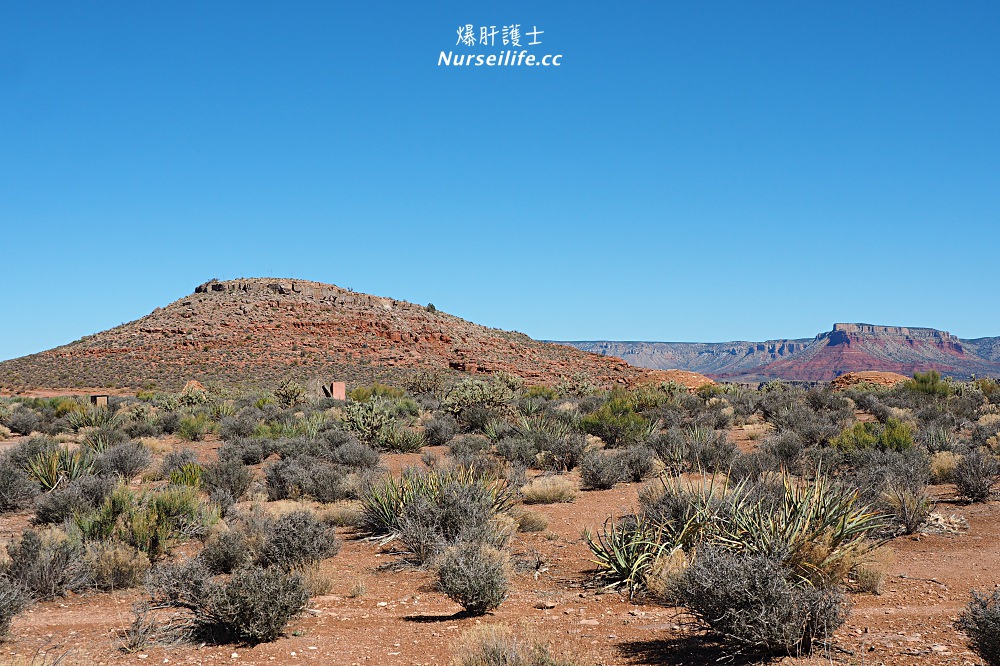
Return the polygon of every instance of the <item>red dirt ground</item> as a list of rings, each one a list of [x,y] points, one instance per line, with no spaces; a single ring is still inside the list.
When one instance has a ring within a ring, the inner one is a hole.
[[[323,571],[331,577],[332,593],[312,599],[309,612],[288,627],[286,638],[258,646],[184,644],[152,647],[134,655],[120,653],[116,633],[131,621],[130,605],[143,597],[140,591],[83,594],[41,603],[14,619],[11,640],[0,645],[0,661],[19,663],[44,650],[50,655],[65,654],[65,664],[158,663],[298,663],[389,665],[447,664],[459,633],[479,623],[502,623],[547,642],[552,653],[575,664],[701,664],[714,662],[718,655],[698,648],[695,631],[684,628],[684,618],[677,610],[603,591],[592,584],[592,565],[582,533],[586,527],[596,528],[611,513],[619,515],[634,508],[640,486],[632,483],[606,491],[581,492],[574,503],[529,507],[549,519],[546,532],[517,535],[512,549],[521,566],[510,598],[494,613],[478,619],[460,616],[460,607],[432,589],[429,572],[398,567],[398,556],[372,542],[356,538],[349,529],[340,530],[345,543],[339,554],[323,563]],[[807,659],[784,658],[772,664],[844,664],[900,666],[907,664],[980,664],[952,623],[967,600],[970,588],[991,589],[1000,583],[1000,503],[965,505],[955,502],[952,486],[935,486],[939,513],[964,517],[970,526],[967,532],[951,536],[925,535],[895,539],[889,546],[896,555],[882,595],[852,594],[853,610],[847,624],[836,633],[832,646]],[[27,526],[30,512],[0,517],[0,539],[6,541]],[[418,460],[418,456],[384,456],[388,467],[395,470]],[[355,599],[348,595],[359,581],[367,590]]]

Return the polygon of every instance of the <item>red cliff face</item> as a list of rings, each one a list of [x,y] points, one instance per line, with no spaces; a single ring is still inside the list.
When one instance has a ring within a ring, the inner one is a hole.
[[[936,370],[947,375],[967,375],[990,370],[990,366],[997,366],[993,371],[1000,371],[1000,365],[978,358],[971,358],[959,339],[946,332],[933,329],[884,326],[864,324],[836,324],[832,331],[819,336],[801,352],[784,359],[763,365],[751,372],[755,375],[805,381],[829,381],[847,372],[862,371],[894,372],[907,375],[920,371]]]

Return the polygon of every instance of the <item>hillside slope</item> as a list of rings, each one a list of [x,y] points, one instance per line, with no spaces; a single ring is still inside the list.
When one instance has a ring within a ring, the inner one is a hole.
[[[191,294],[134,321],[54,349],[0,363],[0,389],[148,386],[175,390],[191,379],[242,384],[273,384],[283,379],[362,382],[385,381],[422,369],[480,373],[504,370],[518,374],[531,383],[551,384],[580,373],[600,385],[633,383],[649,373],[621,360],[536,341],[520,333],[487,328],[421,305],[358,293],[332,285],[298,280],[254,278],[202,284]]]

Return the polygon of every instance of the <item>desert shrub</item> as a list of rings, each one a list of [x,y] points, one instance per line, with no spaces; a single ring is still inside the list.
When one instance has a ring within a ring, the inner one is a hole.
[[[14,617],[28,608],[32,601],[30,592],[18,581],[0,574],[0,642],[8,636],[12,621]]]
[[[100,453],[113,446],[129,441],[129,436],[120,429],[107,426],[95,428],[86,433],[81,443],[82,447],[94,453]]]
[[[559,471],[570,471],[578,465],[583,456],[586,445],[584,437],[577,433],[571,433],[564,436],[536,436],[534,440],[539,452],[536,458],[537,464],[544,469]]]
[[[23,406],[12,411],[3,424],[13,432],[20,435],[28,435],[38,431],[41,425],[41,420],[39,416],[36,412],[29,408]]]
[[[203,440],[205,435],[209,432],[211,424],[210,420],[207,414],[198,411],[198,413],[186,415],[181,417],[176,431],[178,436],[187,441],[198,442]]]
[[[152,453],[141,441],[130,441],[119,444],[110,447],[98,455],[94,464],[94,472],[103,475],[115,474],[127,481],[131,480],[150,466],[153,459]]]
[[[954,474],[955,485],[959,495],[966,498],[972,502],[983,502],[989,499],[993,488],[1000,479],[1000,464],[995,457],[978,449],[974,449],[964,455],[955,467]]]
[[[196,632],[208,638],[225,641],[234,640],[252,644],[274,640],[280,636],[286,624],[306,607],[308,596],[301,574],[274,567],[247,566],[236,571],[226,580],[217,579],[196,559],[179,564],[163,566],[154,571],[147,585],[155,603],[190,610]]]
[[[758,450],[748,453],[740,453],[733,460],[728,471],[728,478],[734,482],[741,482],[745,481],[754,482],[760,481],[763,477],[780,469],[780,463],[776,457],[763,450]]]
[[[290,568],[306,564],[312,564],[336,554],[340,548],[340,543],[332,526],[320,522],[312,512],[305,510],[299,510],[282,515],[269,527],[257,558],[260,565],[275,565]]]
[[[461,467],[451,467],[424,472],[406,469],[399,480],[389,475],[368,485],[362,495],[362,526],[375,535],[394,535],[398,533],[400,518],[405,510],[418,496],[434,501],[444,487],[454,484],[461,486],[478,486],[484,489],[490,498],[493,515],[505,512],[513,504],[514,496],[505,479],[490,475],[478,470]]]
[[[447,444],[455,435],[457,431],[457,424],[453,417],[445,415],[426,422],[424,431],[429,445],[434,446],[439,446]]]
[[[251,546],[244,532],[236,528],[212,534],[206,541],[199,558],[213,574],[229,574],[241,567],[252,559]]]
[[[193,464],[198,465],[198,453],[192,449],[179,449],[166,454],[161,462],[160,469],[160,475],[166,479],[175,471],[187,465]]]
[[[176,434],[180,428],[181,416],[178,412],[171,411],[159,414],[158,423],[159,427],[163,434]]]
[[[479,454],[490,451],[492,447],[490,440],[482,436],[472,435],[460,435],[452,439],[449,443],[449,451],[453,457],[458,460],[469,459],[474,457]]]
[[[552,657],[544,644],[530,641],[517,637],[507,626],[495,624],[484,624],[466,631],[459,637],[454,650],[454,662],[456,666],[568,666],[569,662],[559,661]]]
[[[368,402],[375,398],[383,398],[389,400],[393,400],[401,398],[405,395],[405,391],[401,389],[375,382],[370,386],[360,386],[349,392],[347,397],[354,402]]]
[[[275,451],[274,442],[265,438],[240,437],[223,443],[220,447],[218,454],[220,459],[237,459],[247,465],[255,465],[261,463]]]
[[[101,590],[114,590],[127,589],[140,586],[149,570],[150,564],[148,556],[137,549],[115,541],[87,543],[83,559],[90,585]]]
[[[417,496],[405,506],[399,520],[399,538],[418,563],[423,564],[446,548],[461,542],[487,543],[496,547],[504,546],[509,536],[498,519],[491,489],[481,484],[467,484],[455,481],[449,481],[442,485],[438,491],[432,494]]]
[[[580,426],[585,432],[601,438],[605,445],[612,448],[638,443],[648,431],[648,422],[640,415],[634,411],[632,402],[624,391],[614,391],[600,408],[582,418]]]
[[[158,492],[136,495],[126,487],[120,486],[110,494],[96,511],[86,515],[76,517],[75,522],[86,539],[91,540],[117,539],[142,551],[152,560],[162,557],[176,541],[188,538],[202,536],[218,518],[212,506],[203,505],[195,489],[187,486],[170,486]]]
[[[465,542],[448,549],[441,556],[437,569],[437,583],[440,590],[470,613],[476,615],[484,614],[499,607],[508,596],[510,584],[509,577],[509,558],[507,554],[490,546],[472,542]]]
[[[235,416],[224,417],[219,423],[218,429],[219,435],[224,441],[229,442],[242,438],[248,438],[252,436],[257,426],[259,421],[248,414],[241,413]]]
[[[806,445],[805,441],[796,433],[789,431],[785,431],[766,438],[762,444],[760,450],[774,457],[782,468],[789,470],[794,469],[799,458]]]
[[[584,488],[603,490],[607,489],[624,480],[626,473],[621,457],[617,455],[610,455],[600,451],[595,451],[585,454],[580,464],[580,473]]]
[[[380,459],[379,452],[372,447],[361,443],[353,437],[332,449],[327,456],[330,461],[337,464],[357,469],[373,469],[378,466]]]
[[[891,483],[883,493],[882,500],[882,505],[888,508],[895,521],[901,528],[904,534],[914,534],[927,519],[935,505],[933,500],[924,489],[915,489],[905,484]]]
[[[117,484],[112,478],[87,475],[78,478],[37,498],[35,520],[39,523],[60,523],[75,516],[91,512],[101,505]]]
[[[951,394],[953,390],[951,382],[947,380],[942,380],[940,373],[935,370],[930,370],[924,373],[916,372],[913,376],[912,380],[909,380],[902,385],[908,390],[936,397],[946,397]]]
[[[959,617],[956,626],[968,635],[970,644],[973,650],[990,666],[1000,666],[1000,590],[994,590],[990,593],[973,590],[971,594],[971,599]]]
[[[122,427],[124,432],[129,438],[136,439],[146,437],[153,437],[157,435],[161,432],[157,425],[156,418],[151,416],[149,420],[143,420],[131,421]]]
[[[684,430],[674,429],[661,434],[650,440],[649,445],[669,471],[676,473],[690,471],[714,472],[726,471],[738,452],[738,447],[730,441],[725,431],[718,431],[703,427],[695,426]]]
[[[321,459],[308,456],[302,456],[292,459],[282,459],[268,464],[264,468],[268,497],[272,500],[306,497],[311,497],[321,502],[331,502],[349,498],[354,495],[354,490],[344,470]]]
[[[253,478],[252,471],[239,460],[233,459],[222,459],[204,466],[201,477],[202,485],[211,494],[217,491],[225,491],[233,501],[239,501],[248,489]]]
[[[25,472],[6,457],[0,457],[0,514],[21,509],[29,505],[31,501],[39,492],[39,486],[31,480]]]
[[[707,626],[735,654],[809,654],[814,638],[828,638],[847,618],[846,597],[836,588],[824,589],[805,584],[777,559],[766,555],[741,556],[719,549],[707,548],[699,552],[691,564],[673,585],[672,595]]]
[[[69,538],[66,534],[56,530],[48,530],[44,532],[25,530],[22,534],[20,540],[8,546],[9,561],[7,568],[6,575],[23,585],[34,598],[43,600],[62,595],[68,591],[83,586],[87,579],[86,571],[81,561],[82,547],[79,541]]]
[[[832,444],[839,449],[846,452],[875,448],[882,450],[902,451],[913,447],[913,439],[909,426],[894,417],[890,417],[885,424],[874,422],[857,423],[841,432],[837,437],[832,440]]]
[[[576,499],[578,489],[574,481],[564,476],[553,475],[549,476],[538,477],[520,488],[524,504],[546,504],[570,502]]]
[[[926,490],[930,475],[929,456],[921,449],[913,448],[901,451],[872,449],[861,449],[848,454],[845,460],[851,471],[845,476],[859,489],[864,500],[894,518],[894,524],[902,528],[905,533],[913,533],[926,518],[934,506]]]
[[[622,451],[618,454],[624,470],[624,480],[637,483],[654,474],[657,468],[655,460],[655,453],[649,446],[633,446]]]
[[[495,451],[498,456],[512,463],[517,463],[526,466],[533,466],[540,451],[533,440],[527,437],[515,436],[501,438],[497,443]]]

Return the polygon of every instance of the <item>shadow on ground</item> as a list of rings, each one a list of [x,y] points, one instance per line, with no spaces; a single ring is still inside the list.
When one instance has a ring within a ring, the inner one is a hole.
[[[640,641],[632,641],[621,644],[618,649],[625,663],[640,665],[702,666],[716,663],[732,666],[773,663],[776,659],[764,657],[733,656],[719,645],[702,636],[694,635],[662,640]]]

